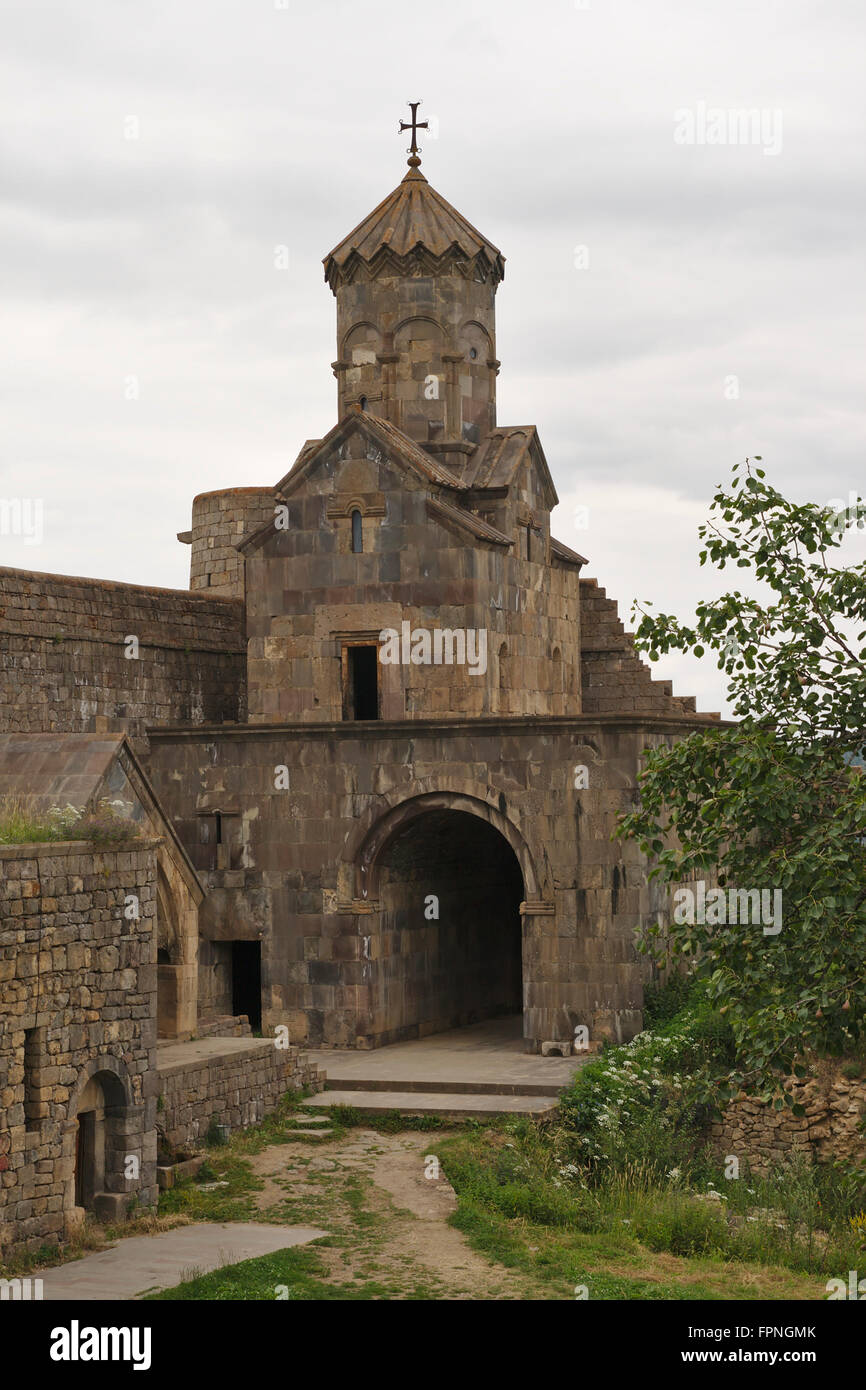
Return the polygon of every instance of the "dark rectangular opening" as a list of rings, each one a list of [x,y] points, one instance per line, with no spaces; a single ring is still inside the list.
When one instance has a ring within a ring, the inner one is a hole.
[[[78,1123],[76,1149],[75,1182],[75,1205],[89,1210],[92,1206],[94,1191],[96,1117],[94,1110],[78,1114]]]
[[[261,1024],[261,943],[257,941],[233,941],[232,946],[232,1011],[233,1015],[246,1014],[253,1031],[260,1031]]]
[[[25,1129],[30,1130],[39,1129],[41,1117],[40,1111],[42,1098],[40,1069],[41,1055],[41,1029],[33,1028],[25,1030],[24,1049],[24,1095]]]
[[[351,645],[344,648],[344,717],[350,720],[375,720],[379,718],[378,662],[378,648],[376,644],[364,645]]]

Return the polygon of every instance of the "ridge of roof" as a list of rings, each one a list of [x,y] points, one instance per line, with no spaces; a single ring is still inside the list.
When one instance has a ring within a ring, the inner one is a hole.
[[[539,469],[548,495],[548,502],[551,510],[559,501],[536,425],[498,426],[486,434],[469,460],[466,471],[467,481],[476,489],[509,485],[528,452],[535,450]]]
[[[364,430],[381,444],[392,447],[428,481],[460,492],[468,490],[468,484],[442,464],[391,422],[354,407],[344,415],[328,433],[311,448],[304,446],[288,473],[276,483],[275,492],[282,494],[287,487],[295,485],[310,468],[314,461],[334,440],[340,433],[354,425]]]

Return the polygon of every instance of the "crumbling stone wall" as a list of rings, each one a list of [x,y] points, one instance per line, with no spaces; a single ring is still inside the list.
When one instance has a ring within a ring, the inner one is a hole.
[[[146,1206],[156,1199],[155,1061],[156,1043],[156,840],[118,849],[94,851],[77,842],[0,846],[0,987],[4,1004],[0,1021],[0,1248],[38,1248],[72,1234],[85,1216],[74,1200],[78,1112],[88,1087],[102,1091],[106,1111],[97,1166],[104,1185],[94,1201],[97,1214],[118,1218],[133,1195]],[[129,894],[139,898],[139,919],[124,915]]]
[[[808,1159],[822,1161],[842,1160],[860,1163],[866,1162],[866,1077],[847,1077],[840,1061],[822,1061],[816,1064],[813,1074],[802,1080],[790,1079],[789,1088],[795,1100],[805,1106],[805,1116],[794,1116],[788,1107],[781,1111],[753,1097],[740,1097],[729,1104],[720,1120],[712,1125],[710,1133],[714,1149],[722,1155],[731,1154],[747,1159],[756,1172],[790,1159],[792,1151],[797,1150]]]
[[[212,1120],[236,1130],[261,1122],[276,1106],[282,1095],[289,1089],[300,1091],[304,1086],[315,1093],[324,1089],[325,1078],[308,1058],[300,1055],[296,1047],[278,1048],[273,1041],[263,1040],[260,1047],[216,1054],[201,1059],[161,1064],[158,1072],[162,1098],[157,1117],[158,1127],[168,1146],[174,1150],[204,1140]]]
[[[215,721],[245,718],[245,655],[242,602],[195,595],[179,591],[0,568],[0,732],[128,732],[140,751],[148,724]],[[129,635],[138,637],[138,659],[125,657]]]
[[[632,635],[626,632],[618,615],[618,606],[592,578],[580,579],[582,709],[585,714],[625,712],[669,714],[676,712],[695,712],[695,697],[673,695],[671,682],[654,679],[648,667],[637,654]]]

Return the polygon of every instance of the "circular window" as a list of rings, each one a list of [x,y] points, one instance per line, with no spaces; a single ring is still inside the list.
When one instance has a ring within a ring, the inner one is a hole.
[[[476,360],[478,355],[477,349],[473,346],[469,351],[469,358],[472,360]]]

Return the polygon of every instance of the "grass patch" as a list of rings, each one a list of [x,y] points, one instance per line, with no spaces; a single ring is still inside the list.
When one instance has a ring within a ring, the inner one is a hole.
[[[229,1300],[236,1301],[366,1301],[398,1298],[425,1299],[439,1296],[432,1285],[418,1288],[409,1293],[395,1283],[362,1276],[349,1282],[329,1282],[328,1272],[320,1256],[311,1247],[292,1247],[285,1250],[232,1265],[183,1281],[179,1286],[147,1296],[153,1301]]]
[[[507,1122],[500,1131],[458,1135],[438,1142],[435,1149],[458,1195],[459,1206],[452,1222],[481,1254],[543,1283],[547,1299],[575,1298],[584,1287],[591,1299],[816,1299],[824,1296],[824,1263],[829,1259],[830,1273],[856,1266],[838,1263],[841,1251],[822,1249],[811,1261],[806,1242],[796,1244],[796,1259],[782,1241],[769,1247],[761,1238],[729,1226],[723,1203],[697,1201],[695,1194],[657,1187],[646,1172],[614,1175],[609,1184],[595,1186],[559,1178],[542,1151],[551,1137],[543,1131],[520,1134],[521,1122]]]

